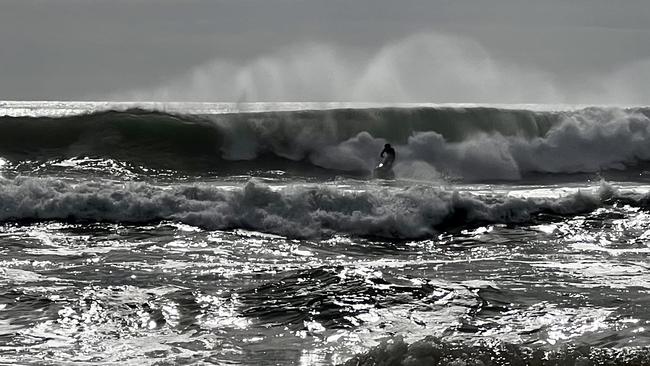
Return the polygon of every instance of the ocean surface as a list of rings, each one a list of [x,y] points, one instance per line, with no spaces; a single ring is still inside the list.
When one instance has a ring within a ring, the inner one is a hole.
[[[632,365],[650,365],[650,109],[632,106],[594,106],[262,103],[236,104],[65,102],[0,102],[0,364],[37,365],[172,365],[195,364],[240,365]],[[397,149],[394,180],[373,179],[372,172],[387,141]]]

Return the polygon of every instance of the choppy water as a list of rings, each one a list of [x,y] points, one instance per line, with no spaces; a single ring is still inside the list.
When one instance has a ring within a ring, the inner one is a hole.
[[[301,154],[290,156],[282,122],[265,120],[246,132],[247,140],[219,138],[219,147],[206,151],[206,121],[197,130],[178,128],[174,119],[187,126],[187,117],[155,114],[156,122],[166,124],[167,132],[151,133],[150,112],[112,112],[41,120],[6,118],[0,122],[0,130],[19,129],[12,140],[4,137],[0,208],[0,364],[209,364],[290,365],[370,364],[408,359],[409,364],[481,364],[650,365],[650,261],[650,199],[642,157],[645,147],[637,140],[650,125],[638,112],[588,112],[615,119],[567,125],[560,112],[501,112],[530,121],[524,134],[500,119],[490,125],[490,135],[456,134],[457,146],[444,139],[444,133],[458,133],[445,126],[438,151],[459,164],[451,179],[435,169],[437,156],[425,159],[424,145],[411,141],[397,148],[401,164],[432,169],[427,177],[414,176],[403,166],[395,181],[372,180],[358,172],[365,155],[359,141],[381,145],[381,138],[359,139],[356,130],[344,137],[339,127],[331,141],[319,140],[318,151],[344,151],[360,160],[331,169],[335,160],[322,161],[303,133]],[[488,141],[511,141],[499,151],[512,153],[516,175],[504,158],[478,174],[471,162],[483,146]],[[613,143],[627,130],[633,143],[604,160],[595,147]],[[141,158],[154,156],[155,149],[143,150],[136,144],[146,139],[166,157],[156,162]],[[238,144],[249,143],[254,130],[257,152],[247,158]],[[553,155],[551,146],[566,154],[568,135],[575,142],[573,156]],[[531,151],[548,160],[529,173]],[[246,124],[261,114],[238,115]],[[72,136],[58,125],[74,125]],[[193,137],[202,144],[195,151],[190,148]],[[370,111],[382,124],[386,115]],[[622,119],[621,113],[633,113],[632,119]],[[541,114],[543,123],[528,120]],[[521,149],[527,140],[532,150]],[[98,123],[104,132],[94,133]],[[609,169],[623,163],[627,168]]]

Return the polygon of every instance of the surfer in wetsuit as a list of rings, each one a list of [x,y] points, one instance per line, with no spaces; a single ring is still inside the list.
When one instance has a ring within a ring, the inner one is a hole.
[[[396,153],[394,148],[392,148],[390,144],[385,144],[384,148],[380,154],[380,156],[383,160],[374,170],[373,174],[375,178],[386,179],[394,179],[395,175],[392,169],[392,166],[394,162],[396,157]]]
[[[381,155],[379,156],[383,158],[385,154],[386,156],[383,162],[383,163],[386,167],[386,168],[390,169],[394,162],[396,157],[396,153],[394,148],[389,144],[385,144],[384,148],[380,154]]]

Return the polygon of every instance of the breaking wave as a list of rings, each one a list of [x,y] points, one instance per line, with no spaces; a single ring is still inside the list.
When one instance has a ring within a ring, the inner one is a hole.
[[[77,222],[102,221],[125,223],[141,223],[168,220],[189,224],[213,230],[245,229],[297,238],[309,238],[326,237],[339,234],[355,236],[403,239],[430,237],[441,231],[487,224],[532,223],[543,215],[553,217],[586,213],[615,200],[627,199],[626,203],[645,206],[646,197],[626,198],[605,183],[597,192],[579,192],[559,197],[535,198],[519,198],[501,194],[480,195],[424,186],[415,186],[407,188],[367,187],[355,191],[317,185],[292,185],[274,188],[251,180],[242,187],[223,187],[207,184],[196,184],[161,186],[140,182],[88,181],[80,183],[60,179],[20,177],[0,180],[0,221],[60,220]]]
[[[327,170],[362,176],[369,174],[376,163],[383,144],[389,142],[397,148],[398,161],[394,168],[398,177],[431,180],[448,177],[471,181],[498,180],[518,180],[530,173],[593,173],[611,169],[623,170],[650,159],[650,111],[646,109],[592,108],[570,111],[539,111],[477,107],[467,108],[386,108],[319,110],[201,115],[197,114],[174,114],[138,109],[100,112],[64,117],[0,117],[0,156],[16,164],[27,161],[56,162],[72,158],[114,159],[132,165],[196,172],[224,173],[277,169]]]

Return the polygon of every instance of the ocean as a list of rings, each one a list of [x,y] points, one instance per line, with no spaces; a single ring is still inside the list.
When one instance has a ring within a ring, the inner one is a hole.
[[[168,365],[201,364],[234,365],[650,365],[650,152],[650,107],[612,106],[324,103],[235,103],[0,102],[0,363],[24,365]],[[372,173],[385,142],[396,147],[395,180],[374,179]]]

